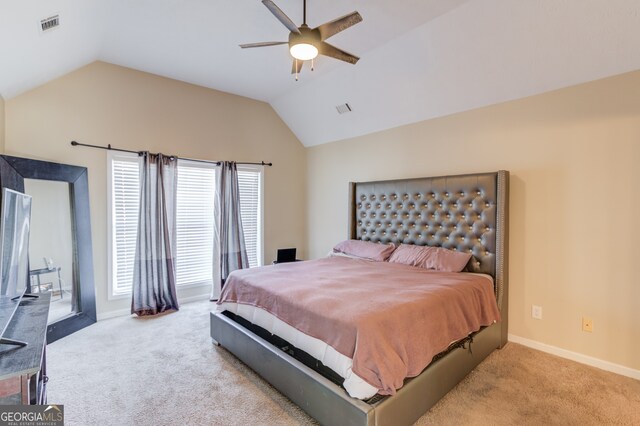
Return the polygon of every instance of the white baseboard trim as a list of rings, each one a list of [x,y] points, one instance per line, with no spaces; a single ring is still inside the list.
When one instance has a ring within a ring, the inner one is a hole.
[[[97,315],[97,320],[100,321],[113,318],[127,316],[132,315],[129,308],[125,308],[127,309],[122,309],[104,312]],[[184,304],[197,301],[208,300],[211,294],[207,293],[203,294],[189,297],[179,298],[179,302],[181,305]]]
[[[130,310],[130,308],[125,308],[127,309],[123,309],[108,311],[103,313],[99,313],[97,316],[97,321],[100,321],[113,318],[131,315]]]
[[[525,346],[580,363],[635,379],[640,381],[640,370],[638,370],[589,356],[550,345],[511,334],[508,334],[508,340]]]

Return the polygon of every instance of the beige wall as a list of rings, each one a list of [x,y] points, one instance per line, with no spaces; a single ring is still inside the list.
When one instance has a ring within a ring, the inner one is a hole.
[[[305,218],[306,159],[304,148],[268,104],[100,62],[96,62],[18,97],[6,101],[6,154],[87,166],[89,175],[93,237],[93,246],[98,316],[129,308],[129,299],[109,301],[107,297],[107,246],[106,151],[69,146],[70,140],[99,145],[108,145],[128,149],[168,153],[191,158],[248,161],[273,161],[274,167],[265,169],[265,262],[271,262],[277,247],[296,246],[305,250]],[[190,297],[208,290],[201,288],[178,293],[180,297]]]
[[[640,233],[640,72],[620,76],[525,99],[410,125],[358,138],[308,149],[308,230],[309,252],[312,257],[320,257],[347,235],[347,182],[490,171],[511,170],[510,289],[509,332],[515,335],[640,370],[640,331],[640,276],[635,266]],[[594,333],[581,332],[582,315],[593,318]],[[543,320],[531,319],[531,304],[543,306]],[[357,108],[352,118],[357,120]]]
[[[5,102],[1,95],[0,97],[0,153],[4,153],[5,137]]]

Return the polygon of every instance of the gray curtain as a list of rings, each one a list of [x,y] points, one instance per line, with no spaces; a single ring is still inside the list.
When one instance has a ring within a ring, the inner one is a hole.
[[[214,286],[211,299],[217,298],[220,290],[228,276],[232,271],[249,267],[242,225],[237,168],[236,162],[222,162],[220,176],[217,189],[217,208],[219,213],[216,225],[216,233],[219,238],[217,250],[219,258],[219,278],[214,276]]]
[[[177,162],[174,158],[158,154],[144,153],[140,179],[140,208],[134,271],[131,312],[140,316],[157,314],[169,310],[179,310],[175,287],[176,281],[174,251],[176,236],[175,224],[176,218]]]

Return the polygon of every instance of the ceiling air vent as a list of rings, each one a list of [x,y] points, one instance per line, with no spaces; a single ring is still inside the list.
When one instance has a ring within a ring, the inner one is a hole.
[[[41,32],[45,32],[53,29],[58,27],[60,24],[59,15],[57,14],[52,16],[51,16],[41,20],[40,22],[40,26]]]
[[[352,109],[348,103],[344,103],[346,104],[343,104],[336,106],[336,108],[339,114],[344,114],[352,111]]]

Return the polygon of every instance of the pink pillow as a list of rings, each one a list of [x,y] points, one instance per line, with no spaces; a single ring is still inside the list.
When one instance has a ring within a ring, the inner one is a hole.
[[[393,243],[385,244],[359,240],[346,240],[336,245],[333,249],[334,252],[342,253],[348,255],[376,261],[383,261],[387,260],[396,247]]]
[[[463,270],[471,257],[471,253],[463,253],[438,247],[420,246],[401,244],[391,255],[388,262],[398,263],[446,272],[459,272]]]

